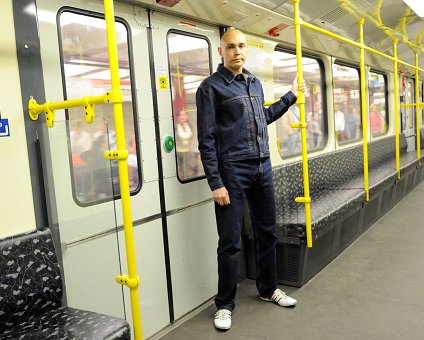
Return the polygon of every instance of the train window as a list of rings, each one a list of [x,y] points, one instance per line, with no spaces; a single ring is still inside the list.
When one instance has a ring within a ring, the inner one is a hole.
[[[340,144],[356,141],[362,138],[362,129],[360,103],[360,82],[358,69],[350,66],[335,63],[333,64],[334,110],[334,127],[337,141]]]
[[[310,57],[303,57],[302,60],[303,73],[308,89],[305,95],[305,107],[307,126],[307,137],[308,151],[312,151],[322,149],[325,145],[327,141],[327,137],[325,121],[326,114],[323,99],[322,66],[320,60]],[[294,104],[284,116],[276,122],[277,132],[277,140],[280,156],[283,158],[299,154],[301,153],[301,146],[300,129],[291,128],[291,124],[299,121],[299,106]],[[273,54],[273,74],[274,98],[278,99],[288,91],[289,91],[297,73],[296,55],[288,51],[275,50]]]
[[[368,86],[369,90],[369,109],[371,136],[374,137],[384,134],[387,130],[388,126],[388,114],[386,97],[387,89],[387,81],[385,76],[381,74],[374,72],[369,72],[369,82]]]
[[[69,137],[73,182],[74,198],[78,204],[87,205],[108,199],[119,194],[119,179],[116,161],[109,162],[103,159],[103,152],[108,149],[116,149],[113,110],[112,105],[95,105],[95,118],[93,124],[86,124],[84,118],[84,112],[82,108],[74,108],[67,110],[67,114],[69,122]],[[100,17],[95,17],[66,10],[59,14],[61,59],[64,78],[64,96],[68,99],[101,95],[111,89],[107,41],[105,20]],[[118,49],[120,83],[124,101],[123,106],[125,135],[127,139],[127,147],[129,152],[128,163],[130,186],[132,193],[140,188],[139,161],[136,141],[137,137],[134,114],[133,96],[131,84],[130,67],[130,55],[128,41],[128,30],[124,24],[117,21],[115,26]]]
[[[210,56],[210,49],[208,41],[203,37],[184,34],[180,32],[172,31],[168,34],[168,47],[170,70],[171,76],[174,131],[175,139],[176,163],[178,179],[182,182],[187,182],[205,176],[198,149],[197,134],[197,121],[195,97],[196,91],[202,80],[211,75]]]

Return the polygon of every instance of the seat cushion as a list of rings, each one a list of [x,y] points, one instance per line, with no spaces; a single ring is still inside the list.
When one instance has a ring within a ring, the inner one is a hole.
[[[46,313],[61,306],[62,293],[62,282],[60,270],[51,234],[49,229],[43,229],[3,239],[0,243],[0,254],[1,258],[0,265],[0,333],[5,329],[11,329],[15,324]]]
[[[3,335],[0,335],[1,339],[82,339],[90,340],[95,339],[131,339],[130,326],[125,320],[93,312],[67,307],[61,307],[50,311],[42,315],[16,325],[11,329],[4,331]]]
[[[349,189],[332,189],[322,190],[319,194],[311,195],[311,223],[313,238],[315,240],[328,231],[334,224],[333,222],[341,218],[356,206],[361,204],[365,198],[365,194],[362,188],[351,188]],[[277,210],[277,219],[276,236],[306,238],[305,221],[305,215],[304,204],[297,204],[297,209]]]

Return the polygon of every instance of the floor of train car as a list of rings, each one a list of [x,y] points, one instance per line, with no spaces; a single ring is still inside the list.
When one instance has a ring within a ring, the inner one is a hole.
[[[290,295],[298,300],[298,305],[293,309],[279,307],[273,304],[259,300],[253,280],[245,280],[240,284],[236,299],[237,306],[233,314],[231,330],[219,331],[214,328],[213,323],[214,306],[211,302],[202,310],[182,323],[178,323],[152,338],[161,340],[204,339],[276,339],[324,339],[328,340],[355,339],[424,339],[424,254],[423,242],[424,238],[424,183],[420,185],[384,216],[332,262],[302,288],[281,287]]]

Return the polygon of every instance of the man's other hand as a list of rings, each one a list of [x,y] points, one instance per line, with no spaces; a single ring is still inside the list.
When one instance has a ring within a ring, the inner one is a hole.
[[[220,206],[229,205],[230,203],[229,193],[228,192],[225,187],[223,187],[212,191],[213,198],[215,202],[219,204]]]

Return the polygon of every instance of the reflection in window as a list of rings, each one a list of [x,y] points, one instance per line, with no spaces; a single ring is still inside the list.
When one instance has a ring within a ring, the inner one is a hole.
[[[320,65],[316,59],[303,56],[302,61],[303,72],[304,78],[307,84],[307,91],[305,95],[305,108],[307,127],[307,137],[308,151],[312,151],[323,148],[326,144],[327,138],[325,124],[325,109],[323,106],[322,82]],[[290,124],[299,122],[300,118],[300,114],[298,105],[294,105],[276,122],[277,132],[277,140],[280,156],[285,157],[295,155],[301,153],[301,146],[300,129],[292,128]],[[276,50],[273,54],[274,98],[278,99],[291,89],[291,85],[297,74],[296,54]]]
[[[73,188],[77,201],[85,204],[108,198],[119,193],[119,179],[116,161],[109,162],[103,158],[103,152],[108,149],[115,149],[115,131],[112,105],[95,105],[95,121],[91,124],[85,124],[83,108],[73,108],[68,110],[70,136],[69,140],[72,157]],[[102,95],[111,88],[105,20],[98,18],[70,12],[63,12],[60,16],[61,49],[65,82],[65,96],[68,100],[85,96],[95,96]],[[135,128],[129,62],[129,51],[126,27],[122,23],[116,22],[115,27],[118,51],[120,83],[123,94],[123,109],[126,141],[129,154],[128,161],[129,177],[131,190],[137,189],[140,185],[136,142],[135,141]]]
[[[378,136],[383,134],[387,131],[388,123],[388,118],[386,96],[386,79],[384,75],[373,72],[370,72],[369,77],[369,111],[371,135],[373,137]]]
[[[338,144],[356,141],[362,138],[360,102],[360,83],[358,70],[355,68],[338,64],[333,64],[334,107],[334,125],[336,137]]]
[[[173,110],[174,124],[175,144],[177,168],[177,175],[181,182],[204,176],[204,173],[198,149],[197,134],[197,121],[195,95],[198,87],[203,79],[210,75],[209,45],[206,39],[173,32],[168,35],[168,47],[172,89]]]

